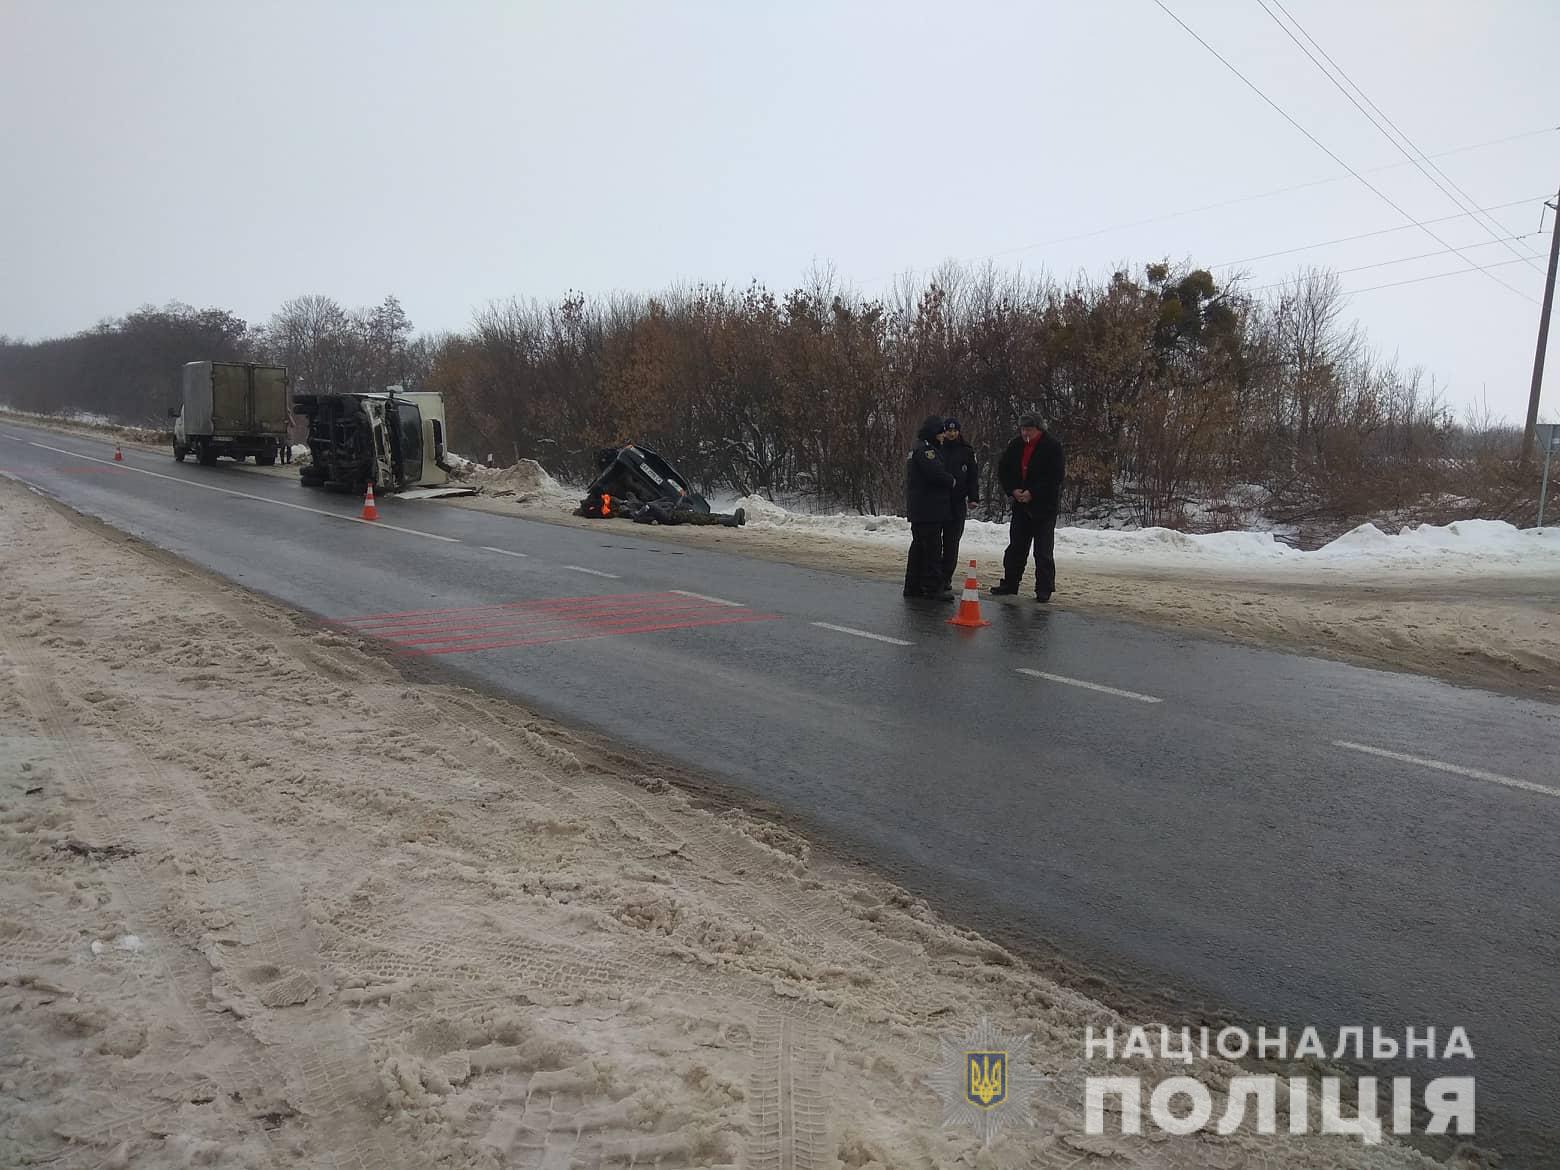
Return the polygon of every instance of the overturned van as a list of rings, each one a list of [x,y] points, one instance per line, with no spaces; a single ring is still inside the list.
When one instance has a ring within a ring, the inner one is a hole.
[[[405,393],[392,390],[382,393],[306,394],[294,396],[294,413],[308,419],[309,462],[299,468],[303,485],[360,494],[370,482],[379,494],[442,486],[450,481],[443,396],[437,393]]]

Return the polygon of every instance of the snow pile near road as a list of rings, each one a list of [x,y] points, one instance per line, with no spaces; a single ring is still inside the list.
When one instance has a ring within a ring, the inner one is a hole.
[[[471,470],[481,466],[478,462],[453,452],[447,451],[445,455],[445,461],[450,467],[452,476],[456,478],[465,478]]]
[[[1394,536],[1371,524],[1363,524],[1312,553],[1298,555],[1333,564],[1376,562],[1384,567],[1449,566],[1494,566],[1540,570],[1560,568],[1560,528],[1520,529],[1504,521],[1469,519],[1442,525],[1410,525]]]
[[[491,497],[512,499],[518,502],[569,502],[570,508],[577,502],[576,497],[555,479],[534,459],[522,459],[513,465],[500,468],[491,468],[465,460],[461,461],[457,478],[466,483],[476,486],[480,494]]]
[[[1521,530],[1504,521],[1462,520],[1442,526],[1413,524],[1394,536],[1366,523],[1315,551],[1298,551],[1268,532],[1242,531],[1190,534],[1159,527],[1129,530],[1064,527],[1057,529],[1057,559],[1139,568],[1251,570],[1322,568],[1469,573],[1487,571],[1560,572],[1560,528]],[[735,503],[746,510],[747,526],[864,545],[905,545],[910,538],[909,523],[900,516],[812,515],[791,512],[762,497],[747,496]],[[1007,524],[970,519],[965,529],[960,551],[976,555],[1000,555],[1008,543]]]

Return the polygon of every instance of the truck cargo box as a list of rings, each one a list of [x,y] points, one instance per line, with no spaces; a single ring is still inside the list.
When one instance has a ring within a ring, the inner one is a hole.
[[[185,364],[183,382],[183,431],[188,438],[202,436],[229,438],[269,436],[278,439],[286,435],[288,424],[288,375],[285,367],[244,363],[200,361]]]

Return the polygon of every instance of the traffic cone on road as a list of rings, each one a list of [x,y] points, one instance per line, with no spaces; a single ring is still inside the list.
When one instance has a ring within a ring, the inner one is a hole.
[[[122,462],[122,452],[119,445],[116,444],[116,449],[114,459],[117,462]]]
[[[366,487],[366,491],[364,503],[360,518],[364,520],[379,520],[379,515],[374,496],[373,483],[369,482]]]
[[[976,561],[971,558],[961,599],[955,616],[947,620],[947,624],[969,628],[980,628],[992,624],[981,617],[976,576]]]

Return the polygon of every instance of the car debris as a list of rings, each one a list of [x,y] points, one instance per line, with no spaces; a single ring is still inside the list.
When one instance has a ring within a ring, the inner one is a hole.
[[[732,514],[714,512],[705,498],[693,490],[686,478],[658,453],[636,444],[598,449],[596,459],[597,475],[574,514],[596,519],[627,518],[637,523],[672,525],[686,524],[737,527],[745,524],[745,512],[740,507]]]

